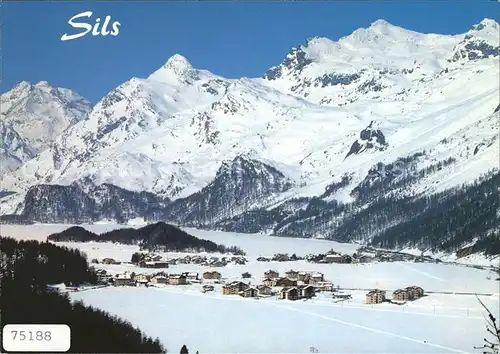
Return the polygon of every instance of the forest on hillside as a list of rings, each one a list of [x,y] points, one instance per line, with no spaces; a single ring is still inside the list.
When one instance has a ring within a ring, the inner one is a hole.
[[[1,291],[0,295],[1,325],[12,324],[67,324],[71,329],[71,345],[70,352],[79,353],[164,353],[165,349],[158,339],[154,340],[129,323],[98,309],[87,306],[80,302],[71,302],[68,296],[50,291],[46,285],[64,283],[68,285],[96,284],[97,278],[94,269],[88,266],[86,256],[78,250],[60,247],[48,242],[20,241],[10,238],[0,237],[0,261]]]
[[[476,250],[488,255],[495,255],[500,254],[500,196],[500,173],[496,172],[478,179],[472,184],[458,187],[431,195],[400,199],[390,198],[381,199],[344,222],[340,228],[335,231],[338,236],[355,231],[359,235],[375,234],[370,243],[374,246],[386,248],[395,248],[407,246],[440,251],[456,252],[470,244],[472,239]],[[360,223],[364,228],[359,228]]]
[[[61,232],[52,234],[48,236],[47,240],[55,242],[115,242],[125,244],[135,244],[139,245],[141,249],[152,251],[162,251],[185,252],[189,251],[202,252],[209,252],[230,253],[240,255],[245,255],[245,252],[240,248],[236,246],[228,246],[220,245],[208,240],[200,239],[191,235],[177,227],[163,222],[159,222],[139,228],[125,228],[117,229],[99,234],[93,233],[79,226],[73,226]]]

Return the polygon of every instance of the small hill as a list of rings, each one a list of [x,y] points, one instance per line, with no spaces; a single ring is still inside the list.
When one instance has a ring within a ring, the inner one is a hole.
[[[197,251],[229,253],[245,254],[242,250],[235,246],[227,247],[223,245],[219,245],[211,241],[198,238],[189,234],[177,227],[163,222],[159,222],[139,228],[123,228],[110,231],[98,235],[79,226],[73,226],[61,232],[52,234],[48,236],[47,240],[57,242],[88,242],[92,241],[101,242],[115,242],[125,244],[138,244],[141,249],[153,250],[172,251],[182,252],[183,251]]]

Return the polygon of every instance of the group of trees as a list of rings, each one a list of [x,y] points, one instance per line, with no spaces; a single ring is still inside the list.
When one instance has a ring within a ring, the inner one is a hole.
[[[48,240],[56,242],[88,242],[92,241],[99,242],[116,242],[124,244],[138,244],[141,249],[152,251],[158,250],[165,251],[176,251],[178,252],[187,251],[231,253],[245,256],[245,252],[240,248],[236,246],[229,246],[219,245],[211,241],[198,238],[189,234],[177,227],[163,222],[158,223],[150,224],[140,228],[122,228],[103,233],[99,235],[86,230],[78,226],[74,226],[61,232],[49,235]]]
[[[71,347],[70,352],[89,353],[103,352],[108,353],[164,353],[165,349],[158,339],[154,340],[148,337],[129,323],[100,310],[84,305],[80,302],[72,302],[69,297],[50,291],[46,285],[64,283],[68,285],[95,284],[97,279],[94,269],[89,267],[86,258],[80,251],[57,246],[46,242],[40,243],[36,241],[17,241],[11,238],[0,237],[0,260],[1,282],[0,304],[2,326],[6,324],[67,324],[71,329]]]

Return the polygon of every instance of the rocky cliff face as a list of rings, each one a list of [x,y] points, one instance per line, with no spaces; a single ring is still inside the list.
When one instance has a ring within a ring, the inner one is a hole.
[[[80,223],[97,221],[104,219],[115,220],[121,223],[133,218],[155,215],[159,210],[163,211],[168,201],[146,192],[132,192],[112,185],[104,184],[97,186],[88,181],[79,181],[68,186],[54,185],[38,185],[29,189],[24,200],[24,208],[21,214],[25,219],[48,223]]]

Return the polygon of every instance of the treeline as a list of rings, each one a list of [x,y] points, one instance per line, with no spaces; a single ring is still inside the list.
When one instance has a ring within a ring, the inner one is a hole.
[[[155,251],[172,251],[179,252],[186,251],[231,253],[245,256],[245,252],[240,248],[236,246],[227,247],[223,245],[219,245],[211,241],[198,238],[189,234],[177,227],[163,222],[153,223],[140,228],[122,228],[103,233],[99,235],[78,226],[71,227],[61,232],[49,235],[47,240],[57,242],[115,242],[125,244],[138,244],[142,250]]]
[[[367,207],[360,207],[358,201],[348,204],[324,201],[313,197],[308,206],[277,223],[273,234],[300,237],[313,237],[318,235],[339,242],[370,242],[374,246],[386,248],[412,247],[450,252],[455,252],[464,249],[460,254],[481,252],[487,255],[500,254],[500,219],[498,213],[500,209],[500,175],[498,171],[492,171],[472,183],[430,195],[421,195],[414,197],[398,196],[398,193],[379,194]],[[414,176],[420,176],[454,163],[452,158],[430,166],[423,171],[419,171]],[[387,193],[395,185],[400,187],[414,178],[403,177],[390,183],[390,188],[383,191]],[[368,192],[365,196],[376,196]],[[466,246],[477,240],[471,247]]]
[[[472,183],[430,195],[404,196],[403,189],[408,188],[416,181],[428,175],[436,172],[456,162],[453,157],[431,165],[422,170],[417,170],[412,166],[423,153],[419,153],[412,156],[398,159],[395,163],[386,165],[380,164],[373,168],[365,180],[352,191],[357,201],[347,204],[329,202],[313,197],[307,207],[276,223],[273,234],[297,237],[312,237],[319,236],[339,242],[369,242],[374,246],[386,248],[413,247],[427,250],[431,249],[448,252],[455,252],[467,247],[460,254],[481,252],[487,255],[500,254],[500,218],[498,212],[500,208],[500,186],[498,170],[493,170]],[[473,247],[468,246],[474,241]]]
[[[2,327],[7,324],[67,324],[71,329],[71,345],[70,352],[85,353],[164,353],[165,349],[158,340],[153,340],[127,322],[100,310],[85,306],[80,302],[72,303],[68,297],[51,291],[47,288],[48,284],[64,283],[68,285],[96,284],[96,274],[93,268],[89,268],[86,258],[80,251],[57,246],[47,242],[41,243],[34,241],[17,241],[11,238],[0,237],[0,260],[1,284],[0,303]]]
[[[500,173],[496,172],[484,179],[478,180],[473,184],[449,190],[429,196],[399,201],[395,200],[387,200],[382,209],[378,204],[376,208],[367,208],[356,216],[357,220],[350,224],[362,222],[373,228],[380,227],[370,243],[375,246],[389,248],[408,246],[446,251],[458,251],[473,240],[477,238],[475,250],[490,254],[500,254],[500,242],[498,241],[500,233],[500,221],[497,214],[500,209],[500,197],[498,192],[500,187]]]

